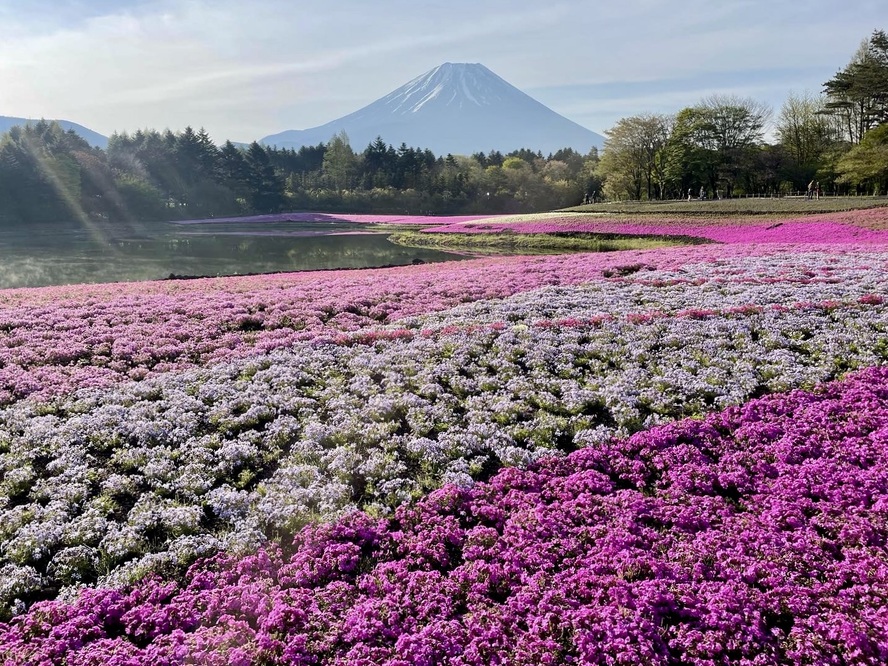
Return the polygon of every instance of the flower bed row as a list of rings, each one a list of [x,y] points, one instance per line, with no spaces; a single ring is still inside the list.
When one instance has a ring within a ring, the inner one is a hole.
[[[391,335],[359,344],[302,342],[285,351],[78,393],[49,402],[21,401],[0,410],[0,598],[4,613],[23,610],[28,603],[82,583],[130,581],[152,570],[176,571],[199,556],[224,549],[242,553],[318,519],[330,519],[358,507],[380,516],[446,482],[468,485],[505,465],[523,466],[544,455],[569,451],[690,415],[697,416],[765,393],[814,384],[888,358],[888,305],[870,291],[883,288],[883,271],[854,260],[822,257],[823,271],[807,277],[789,257],[766,260],[787,281],[763,284],[752,278],[766,267],[752,258],[709,268],[737,279],[698,280],[705,267],[686,268],[690,283],[672,281],[676,274],[652,272],[654,285],[641,272],[582,287],[553,287],[491,303],[461,306],[454,313],[413,318]],[[796,259],[805,266],[817,267],[813,255]]]
[[[303,529],[290,547],[265,549],[243,559],[223,555],[194,566],[182,582],[151,578],[128,589],[86,591],[75,603],[43,602],[9,625],[0,625],[0,662],[79,665],[270,664],[573,664],[649,665],[882,664],[888,659],[888,369],[872,369],[813,392],[798,391],[759,399],[702,420],[687,420],[622,439],[599,441],[566,458],[542,460],[528,470],[508,469],[468,489],[450,485],[385,521],[355,513],[336,523]]]
[[[333,332],[354,330],[469,301],[496,298],[548,284],[572,284],[592,278],[614,263],[592,255],[569,263],[563,258],[512,258],[377,270],[295,274],[112,285],[93,285],[0,291],[0,404],[29,395],[45,397],[87,386],[106,386],[122,380],[279,348]]]
[[[570,267],[562,260],[495,260],[378,270],[294,274],[120,285],[91,285],[0,292],[0,404],[32,394],[43,397],[87,386],[105,386],[122,380],[279,348],[333,332],[353,330],[474,300],[495,298],[547,284],[575,283],[600,273],[602,262],[593,256]]]
[[[603,271],[606,278],[574,286],[545,288],[519,293],[504,299],[473,301],[441,311],[397,320],[398,328],[443,328],[471,323],[520,322],[531,324],[537,321],[566,319],[581,313],[585,316],[657,316],[713,310],[724,312],[749,306],[798,308],[810,303],[868,300],[878,302],[888,293],[888,252],[859,252],[843,255],[824,252],[778,253],[756,257],[729,257],[717,262],[688,263],[678,268],[659,268],[643,263],[627,264]]]
[[[527,234],[542,233],[592,233],[655,236],[676,236],[702,238],[722,243],[845,243],[882,245],[888,242],[888,232],[870,229],[854,223],[847,214],[843,218],[849,222],[836,221],[833,216],[817,216],[817,219],[804,218],[758,221],[745,221],[741,224],[706,220],[638,218],[630,220],[611,219],[579,214],[543,214],[541,215],[499,219],[495,218],[444,224],[424,229],[424,233],[486,233],[507,232]],[[888,221],[888,210],[881,210],[878,214]]]
[[[0,291],[0,405],[31,395],[41,398],[68,393],[82,387],[103,387],[122,381],[288,347],[295,343],[392,323],[414,315],[447,309],[461,303],[497,299],[549,285],[569,285],[598,280],[643,266],[671,270],[703,263],[694,279],[702,279],[708,262],[731,263],[729,279],[811,280],[801,272],[811,265],[828,271],[832,263],[851,271],[867,265],[883,265],[886,257],[858,245],[838,250],[812,247],[820,256],[783,260],[778,257],[798,253],[796,246],[761,246],[695,247],[653,251],[547,257],[506,257],[436,265],[362,271],[345,271],[112,285],[93,285]],[[784,269],[770,273],[767,262],[747,264],[749,255],[772,256]]]

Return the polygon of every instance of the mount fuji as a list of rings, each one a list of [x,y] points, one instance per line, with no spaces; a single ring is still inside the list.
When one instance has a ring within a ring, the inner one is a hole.
[[[437,155],[464,154],[495,150],[505,152],[526,148],[546,154],[569,147],[585,155],[592,147],[603,147],[603,137],[558,114],[510,84],[481,64],[445,63],[416,78],[378,100],[346,116],[311,129],[286,131],[263,138],[260,143],[281,148],[293,148],[327,142],[340,131],[345,131],[353,148],[358,152],[380,136],[386,143],[398,147],[402,142],[411,147],[429,149]]]

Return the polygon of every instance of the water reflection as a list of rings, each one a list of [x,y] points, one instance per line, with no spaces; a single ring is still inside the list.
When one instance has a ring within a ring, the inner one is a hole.
[[[107,225],[98,236],[74,225],[37,225],[13,228],[0,228],[0,288],[161,279],[170,276],[211,276],[288,271],[367,267],[451,260],[459,256],[438,251],[402,247],[390,243],[383,234],[356,234],[354,225],[318,223],[278,223],[259,226],[223,224],[185,226],[161,223],[141,226]]]

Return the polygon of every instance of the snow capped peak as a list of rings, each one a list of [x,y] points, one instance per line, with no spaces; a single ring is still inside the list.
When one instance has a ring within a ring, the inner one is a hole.
[[[414,79],[391,93],[381,100],[396,113],[406,114],[418,112],[429,104],[462,108],[470,106],[488,106],[496,104],[517,93],[523,96],[519,91],[479,63],[454,63],[446,62]]]

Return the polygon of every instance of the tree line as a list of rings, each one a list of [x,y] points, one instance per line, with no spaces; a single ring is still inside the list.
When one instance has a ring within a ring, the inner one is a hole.
[[[850,62],[825,84],[822,95],[790,94],[775,120],[768,106],[748,97],[712,96],[674,114],[643,114],[622,119],[607,131],[602,155],[594,148],[584,155],[568,147],[546,156],[527,148],[514,151],[437,156],[427,149],[388,145],[381,137],[356,152],[343,132],[318,145],[292,150],[260,145],[215,144],[204,130],[160,131],[150,129],[112,135],[105,150],[94,148],[73,132],[47,121],[12,129],[0,138],[0,223],[66,220],[161,220],[242,215],[297,209],[425,214],[443,213],[530,212],[574,205],[590,198],[649,200],[686,197],[702,191],[709,196],[792,193],[816,180],[825,193],[884,193],[888,187],[888,35],[877,30],[860,47]]]
[[[621,119],[605,133],[606,142],[597,173],[604,183],[605,196],[614,199],[664,199],[696,196],[700,190],[709,196],[730,196],[738,194],[762,194],[781,195],[804,190],[815,180],[823,191],[844,194],[885,194],[888,187],[888,38],[884,31],[876,31],[860,47],[850,62],[824,85],[822,95],[790,94],[775,119],[771,108],[753,99],[716,94],[674,114],[643,114]],[[770,128],[776,141],[764,141]]]
[[[13,128],[0,139],[0,222],[34,222],[77,219],[96,220],[167,220],[267,213],[297,209],[409,213],[520,212],[563,207],[577,202],[589,188],[599,187],[595,170],[599,161],[595,150],[584,156],[568,148],[545,157],[526,148],[504,155],[497,151],[466,156],[436,156],[430,151],[402,145],[397,149],[378,138],[361,152],[355,152],[342,132],[328,142],[295,150],[264,146],[255,142],[246,147],[229,142],[217,147],[205,131],[188,128],[180,132],[148,130],[112,135],[105,150],[94,148],[72,131],[64,131],[57,123],[44,121]]]

